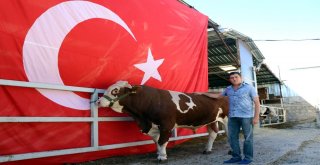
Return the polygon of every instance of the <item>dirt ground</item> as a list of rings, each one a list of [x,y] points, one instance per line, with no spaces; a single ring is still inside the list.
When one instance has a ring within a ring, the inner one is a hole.
[[[254,160],[252,165],[320,165],[320,128],[314,123],[306,123],[287,127],[279,126],[275,128],[263,128],[255,127],[254,132]],[[223,161],[229,159],[231,156],[227,154],[228,150],[230,149],[225,136],[221,134],[213,144],[214,149],[212,153],[207,155],[202,154],[205,145],[208,137],[195,138],[187,142],[167,150],[168,158],[167,162],[161,162],[160,164],[177,165],[215,165],[223,164]],[[109,158],[93,161],[77,164],[80,165],[145,165],[159,164],[156,159],[156,153],[150,153],[150,154],[116,157]]]

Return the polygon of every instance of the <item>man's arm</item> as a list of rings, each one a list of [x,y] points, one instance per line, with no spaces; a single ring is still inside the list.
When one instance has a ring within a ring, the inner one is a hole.
[[[253,120],[253,124],[257,124],[259,122],[260,108],[260,103],[258,95],[257,97],[254,97],[255,111]]]
[[[219,98],[223,97],[222,94],[223,93],[217,93],[203,92],[197,92],[195,93],[200,94],[213,98]]]

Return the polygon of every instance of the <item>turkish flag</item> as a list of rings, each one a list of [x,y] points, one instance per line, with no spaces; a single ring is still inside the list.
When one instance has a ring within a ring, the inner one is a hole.
[[[105,0],[81,1],[69,1],[59,0],[43,1],[1,0],[0,5],[0,79],[12,80],[105,89],[110,85],[119,80],[125,80],[132,84],[142,84],[164,89],[184,92],[207,91],[208,85],[207,50],[207,29],[208,17],[177,1],[169,0],[152,1],[148,0],[130,1],[126,0],[110,1]],[[90,123],[2,123],[0,125],[0,155],[5,155],[84,147],[90,147]],[[89,104],[90,94],[74,92],[4,86],[0,86],[0,117],[14,116],[31,117],[90,117]],[[99,122],[99,145],[103,145],[147,140],[151,139],[140,133],[138,128],[134,122]],[[82,154],[66,155],[71,162],[78,162],[116,155],[140,153],[154,151],[154,145],[146,145],[138,147],[103,151]],[[65,156],[37,159],[32,161],[44,162],[48,161],[58,163],[65,162]],[[99,109],[99,116],[126,116],[107,109]],[[191,134],[181,129],[178,134]],[[76,155],[82,155],[81,159]]]

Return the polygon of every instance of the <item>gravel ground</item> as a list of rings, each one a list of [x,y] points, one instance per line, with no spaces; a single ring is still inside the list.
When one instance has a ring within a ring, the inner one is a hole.
[[[252,165],[305,165],[303,164],[312,165],[320,165],[320,131],[319,127],[316,127],[316,123],[307,123],[288,127],[279,126],[276,128],[260,128],[256,127],[254,130],[254,160]],[[212,153],[207,155],[202,154],[205,145],[208,137],[195,138],[187,142],[170,149],[167,148],[168,160],[160,163],[160,164],[179,165],[208,165],[223,164],[223,161],[229,159],[231,156],[227,154],[228,150],[230,149],[225,136],[221,135],[216,140],[213,145],[214,148]],[[149,154],[115,157],[82,163],[78,165],[107,165],[111,164],[118,165],[146,165],[159,164],[156,159],[156,153],[151,153]]]

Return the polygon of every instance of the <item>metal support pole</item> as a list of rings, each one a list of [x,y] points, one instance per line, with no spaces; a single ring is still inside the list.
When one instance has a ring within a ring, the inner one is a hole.
[[[94,90],[94,92],[91,96],[91,117],[93,117],[93,120],[91,124],[91,146],[93,147],[97,147],[99,146],[98,141],[98,108],[96,104],[95,103],[95,102],[98,98],[98,91],[96,90]]]
[[[177,130],[177,128],[174,128],[173,135],[174,138],[178,137]]]
[[[258,92],[258,86],[256,74],[256,68],[254,65],[252,68],[252,73],[254,86],[256,90],[257,94]]]

